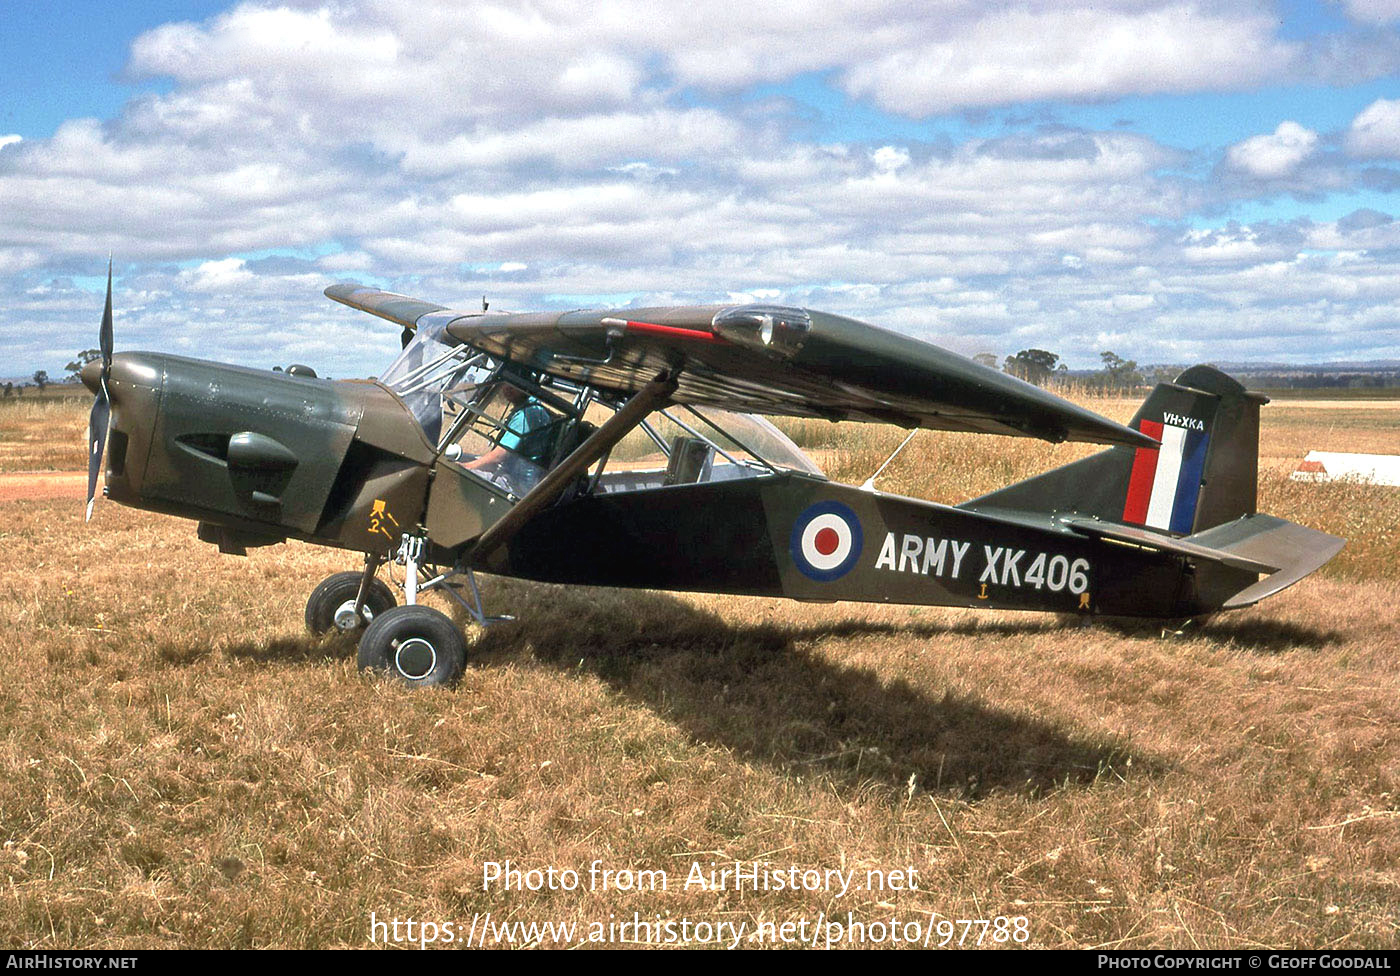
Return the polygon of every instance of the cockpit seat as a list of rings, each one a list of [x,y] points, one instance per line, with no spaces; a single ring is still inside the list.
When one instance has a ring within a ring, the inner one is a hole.
[[[670,455],[664,480],[665,486],[696,483],[706,479],[710,471],[715,453],[714,447],[701,438],[685,435],[678,435],[672,440]]]

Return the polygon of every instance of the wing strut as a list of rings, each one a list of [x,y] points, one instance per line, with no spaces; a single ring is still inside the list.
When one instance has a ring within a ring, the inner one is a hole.
[[[533,516],[557,499],[576,477],[598,460],[654,411],[665,406],[676,389],[679,381],[679,371],[672,370],[659,374],[629,399],[627,403],[554,468],[505,515],[482,534],[467,560],[469,564],[489,568],[483,564],[518,532]]]

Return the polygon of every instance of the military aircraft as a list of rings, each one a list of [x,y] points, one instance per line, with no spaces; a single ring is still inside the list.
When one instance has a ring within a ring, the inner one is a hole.
[[[363,568],[330,576],[312,591],[304,614],[311,631],[359,633],[358,664],[420,686],[452,682],[466,666],[467,639],[447,615],[418,601],[427,590],[446,594],[481,625],[497,621],[483,610],[476,572],[549,582],[721,593],[1181,619],[1251,605],[1315,571],[1342,547],[1342,539],[1256,512],[1258,422],[1263,398],[1210,366],[1195,366],[1154,389],[1126,427],[1036,387],[926,343],[831,313],[759,304],[513,314],[487,310],[461,311],[352,284],[327,287],[327,297],[401,326],[403,351],[377,381],[330,381],[303,367],[261,370],[148,352],[112,353],[111,267],[97,360],[83,369],[83,382],[97,394],[90,422],[88,516],[105,452],[105,496],[126,505],[198,520],[198,537],[232,554],[294,538],[363,554]],[[763,414],[1107,444],[1099,453],[954,507],[834,482]],[[403,604],[377,573],[390,562],[401,565]]]

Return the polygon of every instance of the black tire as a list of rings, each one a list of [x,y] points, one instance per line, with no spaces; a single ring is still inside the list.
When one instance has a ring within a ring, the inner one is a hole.
[[[317,635],[339,630],[343,633],[359,633],[377,616],[397,605],[397,600],[392,589],[378,578],[372,579],[367,587],[358,625],[350,627],[339,626],[337,616],[348,606],[351,610],[360,588],[363,572],[341,572],[328,577],[315,588],[308,599],[305,611],[305,621],[308,629]]]
[[[358,663],[361,670],[387,673],[414,686],[439,686],[454,683],[465,668],[468,653],[465,638],[450,618],[436,609],[421,605],[394,607],[378,615],[365,630],[359,644]]]

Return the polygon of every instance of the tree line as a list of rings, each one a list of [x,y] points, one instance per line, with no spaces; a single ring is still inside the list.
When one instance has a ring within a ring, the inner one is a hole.
[[[1068,367],[1056,353],[1032,347],[1007,357],[999,363],[994,353],[981,353],[973,357],[975,362],[991,368],[1001,368],[1004,372],[1036,385],[1045,386],[1054,381],[1063,381],[1071,377]],[[1074,379],[1094,390],[1106,391],[1122,391],[1134,389],[1148,382],[1159,382],[1159,373],[1172,371],[1163,367],[1146,377],[1135,361],[1125,359],[1110,351],[1100,353],[1102,366],[1100,370],[1086,374],[1075,373]]]
[[[1174,381],[1183,367],[1174,365],[1143,367],[1110,351],[1100,352],[1101,367],[1095,371],[1070,371],[1058,355],[1045,349],[1025,349],[1000,361],[993,353],[981,353],[973,357],[978,364],[1003,371],[1031,383],[1042,386],[1072,382],[1080,388],[1103,393],[1129,392],[1139,388]],[[1292,368],[1236,366],[1228,370],[1250,387],[1256,389],[1372,389],[1400,387],[1400,370],[1386,364],[1375,367]]]

